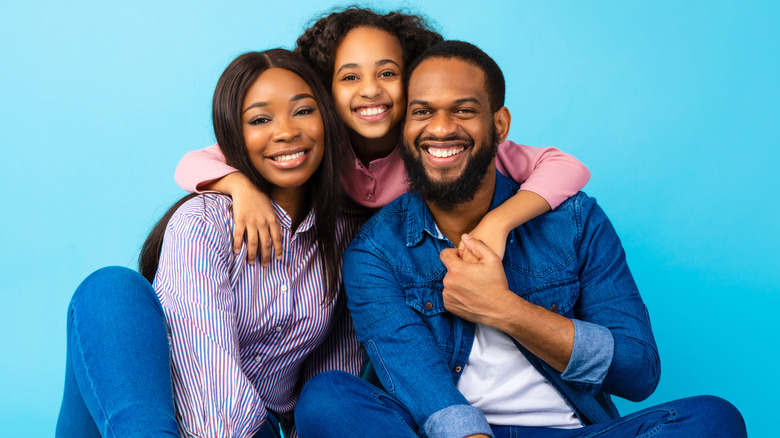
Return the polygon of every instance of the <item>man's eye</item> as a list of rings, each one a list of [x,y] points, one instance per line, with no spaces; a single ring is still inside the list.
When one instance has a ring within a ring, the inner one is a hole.
[[[423,109],[412,110],[412,115],[417,116],[425,116],[430,114],[431,113],[429,110]]]

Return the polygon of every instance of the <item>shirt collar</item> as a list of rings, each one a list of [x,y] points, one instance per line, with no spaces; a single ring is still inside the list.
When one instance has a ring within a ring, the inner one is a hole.
[[[280,222],[281,226],[287,229],[291,229],[292,221],[288,213],[276,203],[272,201],[272,205],[276,215]],[[297,233],[302,233],[310,230],[314,226],[315,220],[315,213],[313,208],[311,208],[304,219],[295,231]]]
[[[406,220],[407,228],[406,243],[409,248],[420,243],[423,239],[426,233],[435,239],[444,240],[446,239],[439,230],[427,205],[419,193],[414,192],[409,194],[409,198],[406,211]],[[496,170],[496,182],[490,209],[492,210],[507,200],[517,192],[519,185]]]

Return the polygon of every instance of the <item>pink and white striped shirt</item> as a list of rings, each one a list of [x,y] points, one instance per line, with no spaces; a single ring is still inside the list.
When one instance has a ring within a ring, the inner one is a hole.
[[[314,232],[314,212],[310,211],[296,231],[291,231],[291,219],[278,205],[273,204],[283,232],[283,260],[272,260],[268,268],[247,264],[245,245],[240,254],[234,254],[231,243],[233,224],[231,199],[217,194],[206,194],[189,200],[179,208],[168,223],[154,286],[161,301],[170,331],[174,390],[180,431],[183,436],[215,437],[220,436],[251,437],[263,424],[269,410],[288,420],[304,383],[312,376],[325,370],[336,369],[358,374],[363,360],[363,352],[355,337],[343,294],[329,304],[323,304],[322,267]],[[342,217],[338,223],[336,238],[342,253],[360,223]]]

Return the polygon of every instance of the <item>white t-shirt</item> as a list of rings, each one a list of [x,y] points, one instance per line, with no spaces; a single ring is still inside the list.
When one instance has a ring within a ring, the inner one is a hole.
[[[495,425],[506,425],[561,428],[570,429],[582,426],[574,411],[552,385],[532,366],[507,334],[488,326],[477,324],[474,342],[468,361],[456,386],[471,405],[482,411],[489,423]]]

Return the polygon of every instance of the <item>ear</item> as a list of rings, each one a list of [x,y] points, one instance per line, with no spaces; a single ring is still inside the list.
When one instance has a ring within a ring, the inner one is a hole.
[[[511,115],[509,111],[506,107],[502,107],[493,114],[493,120],[497,135],[500,143],[504,142],[508,136],[509,131],[511,122]]]

